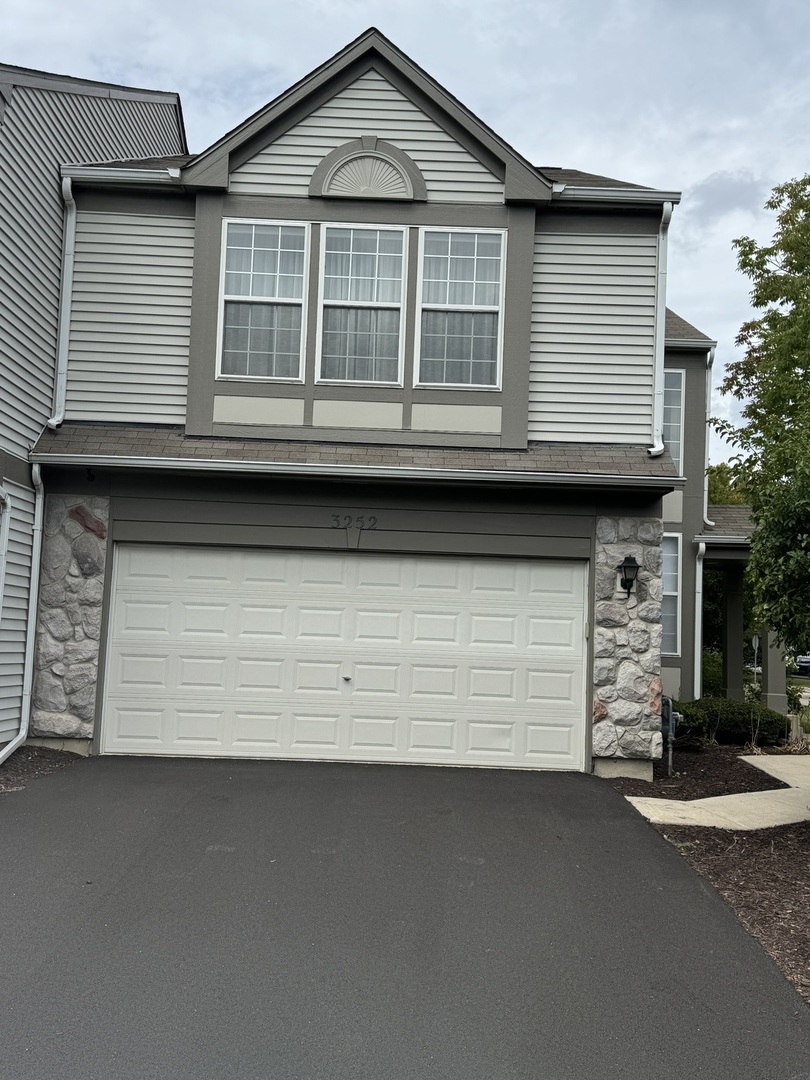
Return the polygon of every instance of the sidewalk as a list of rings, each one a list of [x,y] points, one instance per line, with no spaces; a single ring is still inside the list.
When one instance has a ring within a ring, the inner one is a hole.
[[[742,757],[743,761],[790,785],[790,788],[715,797],[689,801],[667,800],[645,797],[627,797],[628,801],[646,818],[654,824],[703,826],[728,829],[751,830],[801,822],[810,819],[810,755],[781,756],[755,755]]]

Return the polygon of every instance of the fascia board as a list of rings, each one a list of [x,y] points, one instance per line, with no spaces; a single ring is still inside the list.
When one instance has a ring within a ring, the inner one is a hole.
[[[667,202],[678,204],[681,200],[681,192],[650,189],[595,187],[565,185],[554,185],[562,190],[555,191],[554,200],[606,203],[661,204]]]
[[[694,543],[703,543],[709,546],[750,546],[751,542],[751,538],[747,536],[733,535],[709,535],[699,534],[694,537]]]
[[[279,462],[259,462],[254,460],[152,457],[81,454],[32,453],[29,460],[44,465],[52,465],[170,471],[198,471],[309,476],[324,478],[341,477],[376,480],[439,481],[581,487],[585,486],[653,489],[657,491],[669,491],[684,486],[684,477],[633,476],[605,474],[526,472],[491,470],[410,468],[398,466],[361,466]]]
[[[676,339],[665,339],[665,348],[668,350],[682,350],[706,352],[713,348],[717,347],[718,342],[706,339],[690,339],[678,338]]]
[[[61,176],[81,183],[120,184],[140,183],[144,184],[179,185],[182,171],[176,167],[149,169],[83,166],[77,165],[63,165],[60,170]]]

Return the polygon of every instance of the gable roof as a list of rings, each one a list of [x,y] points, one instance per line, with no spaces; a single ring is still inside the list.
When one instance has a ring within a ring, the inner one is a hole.
[[[616,188],[644,191],[656,190],[646,186],[636,184],[582,171],[577,169],[545,166],[537,166],[538,171],[555,183],[569,184],[577,187]]]
[[[194,185],[225,187],[233,155],[241,163],[369,69],[374,68],[465,146],[488,168],[504,179],[506,200],[549,201],[552,185],[536,168],[399,49],[373,26],[327,61],[202,152],[184,172],[183,182]]]

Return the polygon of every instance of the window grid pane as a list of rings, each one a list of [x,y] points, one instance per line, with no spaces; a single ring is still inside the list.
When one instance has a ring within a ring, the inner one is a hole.
[[[680,651],[678,628],[680,577],[678,536],[664,536],[662,543],[663,565],[662,632],[662,654],[677,655]]]
[[[403,269],[403,233],[390,230],[350,229],[326,228],[324,270],[324,301],[375,304],[399,304],[401,300]]]
[[[682,411],[683,405],[683,373],[679,371],[665,372],[664,383],[663,429],[663,440],[670,453],[676,468],[681,472],[681,457],[682,453],[681,438]]]
[[[227,231],[224,292],[226,296],[300,300],[303,296],[304,280],[305,230],[303,226],[262,225],[247,223],[228,223]]]
[[[473,233],[429,232],[425,234],[423,266],[423,304],[430,305],[458,307],[498,307],[500,303],[501,234]]]
[[[420,382],[431,383],[494,386],[497,381],[498,314],[486,312],[454,312],[427,310],[422,312]]]
[[[321,379],[372,382],[397,382],[399,366],[399,332],[400,312],[396,309],[336,307],[325,307],[323,315],[323,333],[321,367]]]
[[[270,378],[299,378],[301,337],[301,309],[300,305],[226,302],[225,306],[222,361],[222,374]]]

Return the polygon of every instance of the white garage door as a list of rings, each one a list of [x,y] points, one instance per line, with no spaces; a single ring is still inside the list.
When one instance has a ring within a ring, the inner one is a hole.
[[[102,739],[104,753],[325,759],[578,769],[584,768],[584,620],[586,567],[584,562],[373,555],[133,545],[116,548],[115,581],[108,650]]]

